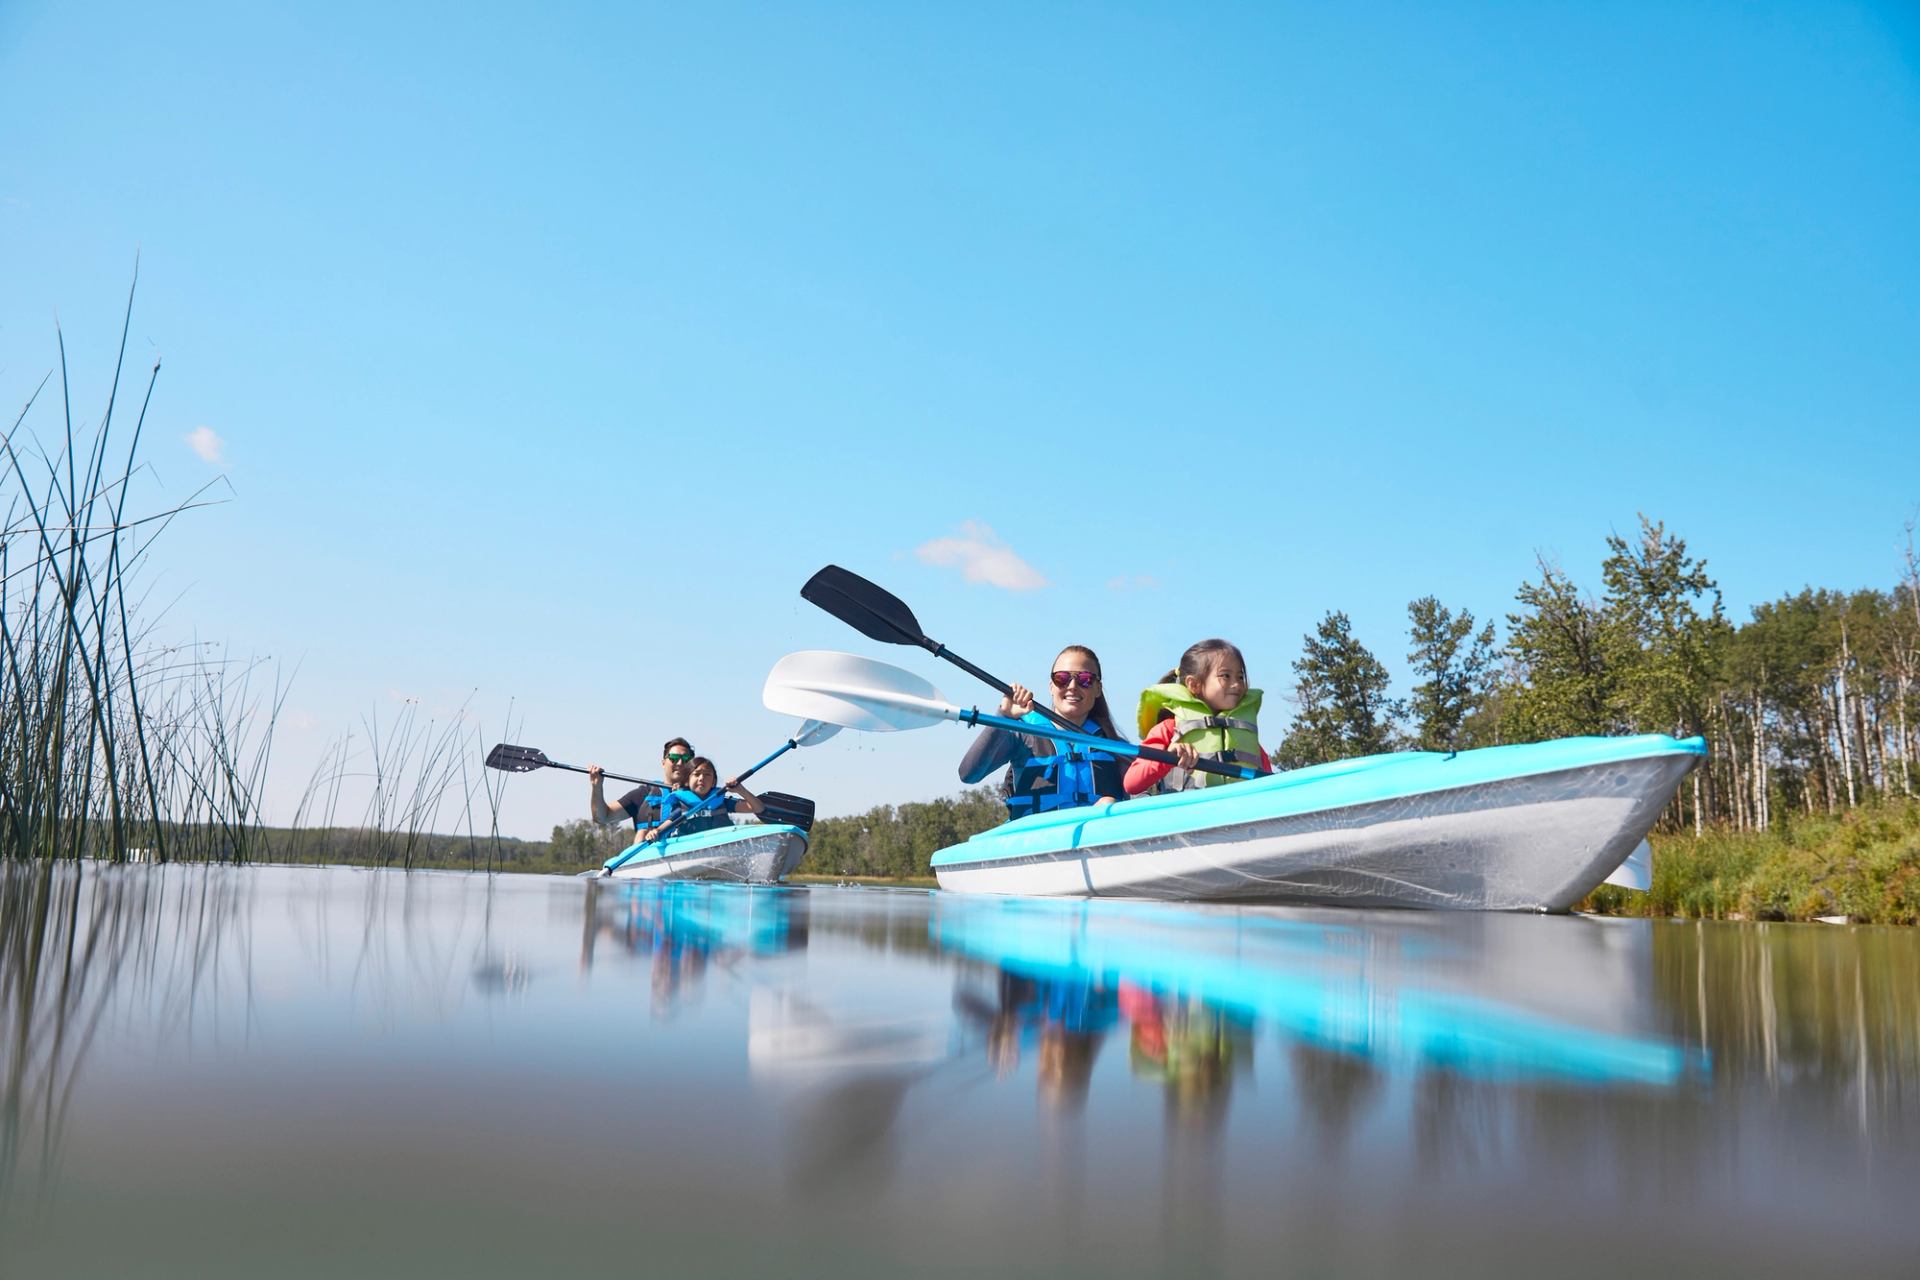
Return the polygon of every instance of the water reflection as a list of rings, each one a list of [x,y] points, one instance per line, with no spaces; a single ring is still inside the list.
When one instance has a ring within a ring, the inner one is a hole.
[[[1153,904],[943,897],[936,902],[931,931],[943,949],[995,962],[1001,971],[995,1029],[1032,1024],[1070,1048],[1056,1058],[1087,1063],[1104,1032],[1123,1018],[1130,1024],[1130,1060],[1137,1073],[1160,1078],[1193,1102],[1223,1092],[1236,1051],[1260,1019],[1271,1022],[1293,1045],[1357,1060],[1506,1080],[1569,1079],[1588,1085],[1671,1085],[1703,1057],[1664,1037],[1627,1032],[1645,1013],[1648,934],[1610,935],[1605,925],[1559,932],[1552,953],[1527,955],[1523,971],[1508,968],[1540,923],[1523,917],[1485,917],[1466,930],[1411,913],[1379,914],[1355,925],[1345,918],[1285,917],[1253,909],[1169,909]],[[1574,1008],[1579,1018],[1546,1011]]]
[[[201,991],[246,984],[245,959],[236,928],[247,906],[242,885],[216,867],[164,878],[145,868],[108,867],[83,874],[76,866],[0,863],[0,1084],[0,1216],[4,1216],[23,1168],[31,1179],[56,1167],[74,1097],[74,1081],[101,1031],[139,1006],[158,1044],[224,1032],[220,1004],[197,1000]]]
[[[1674,1262],[1765,1271],[1819,1263],[1824,1239],[1845,1238],[1850,1270],[1899,1272],[1911,1259],[1920,1182],[1920,931],[970,899],[917,893],[268,868],[12,868],[0,869],[0,1264],[7,1274],[129,1274],[164,1242],[179,1274],[253,1273],[291,1255],[326,1260],[324,1271],[394,1271],[394,1257],[474,1275],[623,1265],[619,1238],[596,1229],[609,1187],[646,1238],[693,1269],[746,1271],[799,1241],[823,1270],[895,1272],[933,1257],[951,1270],[1248,1271],[1284,1256],[1306,1271],[1352,1271],[1526,1255],[1543,1242],[1580,1239],[1576,1271],[1614,1268],[1649,1248]],[[142,1221],[140,1232],[99,1232],[100,1221]],[[343,1244],[337,1222],[366,1224]]]
[[[805,950],[808,938],[808,891],[780,886],[739,886],[709,882],[604,882],[588,880],[585,884],[584,925],[579,963],[582,974],[592,971],[596,950],[606,944],[625,958],[645,960],[651,974],[652,1009],[656,1017],[671,1017],[683,1001],[698,991],[711,964],[731,968],[747,959]]]

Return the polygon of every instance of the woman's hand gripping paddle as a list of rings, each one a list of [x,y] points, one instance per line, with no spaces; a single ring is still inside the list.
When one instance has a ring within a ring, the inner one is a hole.
[[[946,721],[987,726],[1094,747],[1116,754],[1168,763],[1179,763],[1172,753],[1069,729],[1056,729],[953,706],[932,684],[905,670],[855,655],[831,651],[804,651],[784,656],[774,667],[763,690],[763,703],[771,710],[866,732],[889,732],[915,729]],[[1202,760],[1193,765],[1199,770],[1241,780],[1262,776],[1254,769]]]
[[[944,645],[926,635],[906,603],[870,581],[836,565],[828,565],[813,575],[801,589],[801,596],[872,639],[885,643],[919,646],[968,672],[1005,696],[1011,696],[1012,686],[948,650]],[[1036,702],[1033,709],[1061,730],[1077,731],[1072,723]]]
[[[642,851],[648,843],[656,843],[667,838],[684,823],[696,815],[711,811],[725,799],[724,787],[717,786],[705,798],[682,814],[655,830],[651,841],[643,841],[603,864],[602,876],[610,875]],[[733,783],[743,782],[790,750],[823,742],[839,732],[841,725],[809,717],[794,735],[772,753],[733,779]]]

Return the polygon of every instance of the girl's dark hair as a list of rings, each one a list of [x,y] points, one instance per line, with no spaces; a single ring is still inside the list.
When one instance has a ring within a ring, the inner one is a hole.
[[[718,770],[711,760],[702,756],[695,756],[688,764],[689,775],[702,766],[706,767],[718,777]]]
[[[1178,666],[1163,679],[1162,683],[1181,681],[1190,676],[1204,675],[1213,666],[1215,655],[1230,654],[1244,670],[1246,663],[1242,653],[1237,646],[1221,638],[1209,638],[1192,645],[1183,653]]]
[[[1168,671],[1157,683],[1163,684],[1182,683],[1187,677],[1202,675],[1211,669],[1215,655],[1229,654],[1245,668],[1245,658],[1237,646],[1221,638],[1209,638],[1190,646],[1183,654],[1177,667]],[[1173,718],[1172,712],[1163,707],[1157,719],[1164,720]]]
[[[1088,717],[1097,724],[1105,736],[1117,740],[1125,740],[1117,726],[1108,704],[1104,691],[1104,675],[1099,657],[1093,650],[1083,645],[1069,645],[1062,649],[1059,657],[1071,653],[1083,656],[1091,665],[1095,675],[1101,679],[1102,693],[1097,697]]]

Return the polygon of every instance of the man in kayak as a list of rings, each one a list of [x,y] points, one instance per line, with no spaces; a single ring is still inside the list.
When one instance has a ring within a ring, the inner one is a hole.
[[[597,765],[589,765],[587,771],[591,786],[590,815],[594,824],[607,825],[627,818],[634,822],[636,833],[659,825],[682,814],[695,800],[687,786],[696,753],[686,739],[677,737],[666,741],[660,767],[665,787],[643,783],[621,796],[616,806],[609,807],[603,795],[603,769]]]

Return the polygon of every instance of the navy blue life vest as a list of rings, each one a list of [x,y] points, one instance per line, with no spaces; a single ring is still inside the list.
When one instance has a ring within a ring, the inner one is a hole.
[[[1082,744],[1048,742],[1054,753],[1034,756],[1013,767],[1011,792],[1006,801],[1010,818],[1020,818],[1035,813],[1090,805],[1105,795],[1118,799],[1123,795],[1124,760],[1103,749]],[[1036,712],[1029,712],[1021,719],[1046,728],[1050,723]],[[1080,731],[1094,736],[1104,736],[1098,724],[1089,719]]]

